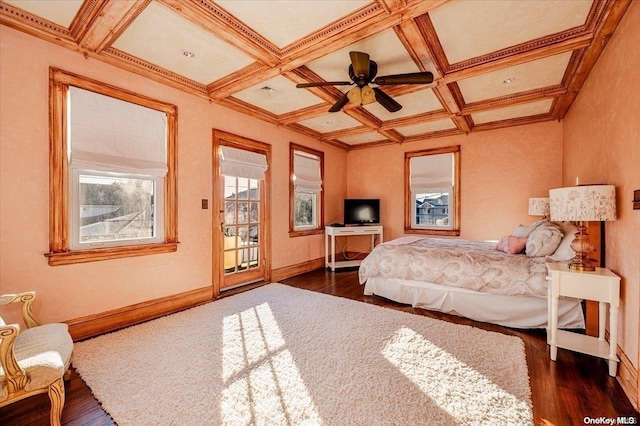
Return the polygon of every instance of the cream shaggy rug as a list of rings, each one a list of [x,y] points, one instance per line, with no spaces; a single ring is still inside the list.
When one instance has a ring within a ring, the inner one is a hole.
[[[119,425],[397,425],[525,425],[533,423],[529,382],[523,342],[518,338],[278,284],[265,286],[178,313],[76,344],[72,363],[104,408]]]

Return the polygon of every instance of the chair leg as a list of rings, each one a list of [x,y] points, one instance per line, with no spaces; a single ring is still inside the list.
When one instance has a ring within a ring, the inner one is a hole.
[[[71,373],[70,369],[67,369],[63,376],[63,378],[65,382],[69,382],[71,378]]]
[[[55,382],[49,386],[48,394],[51,404],[50,418],[50,422],[51,426],[61,426],[61,417],[65,401],[65,396],[64,383],[62,377]]]

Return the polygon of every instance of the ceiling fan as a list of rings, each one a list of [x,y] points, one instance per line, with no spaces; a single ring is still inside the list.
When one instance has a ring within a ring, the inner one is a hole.
[[[390,112],[395,112],[400,110],[402,106],[378,87],[370,88],[369,83],[379,85],[420,84],[430,84],[433,80],[433,74],[429,72],[423,72],[400,74],[376,77],[377,71],[377,63],[371,59],[367,53],[352,51],[350,53],[351,63],[348,70],[349,76],[352,81],[299,83],[295,87],[300,88],[341,85],[357,85],[346,93],[330,108],[328,112],[336,112],[340,110],[348,103],[356,105],[364,105],[378,101],[382,106]]]

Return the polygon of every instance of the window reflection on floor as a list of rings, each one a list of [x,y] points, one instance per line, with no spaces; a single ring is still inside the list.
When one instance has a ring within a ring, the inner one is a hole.
[[[321,423],[317,408],[314,404],[270,308],[269,304],[265,303],[237,314],[225,317],[223,324],[223,348],[222,373],[225,386],[221,402],[221,415],[223,424],[298,424],[308,422],[314,424]]]

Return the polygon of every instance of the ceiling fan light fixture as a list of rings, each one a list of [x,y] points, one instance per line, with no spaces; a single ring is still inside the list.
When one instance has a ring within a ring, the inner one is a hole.
[[[361,104],[364,105],[370,104],[376,102],[376,98],[375,93],[372,88],[368,86],[364,86],[361,90]]]
[[[360,105],[362,102],[362,92],[360,88],[356,86],[351,89],[347,92],[347,96],[350,103],[356,105]]]

